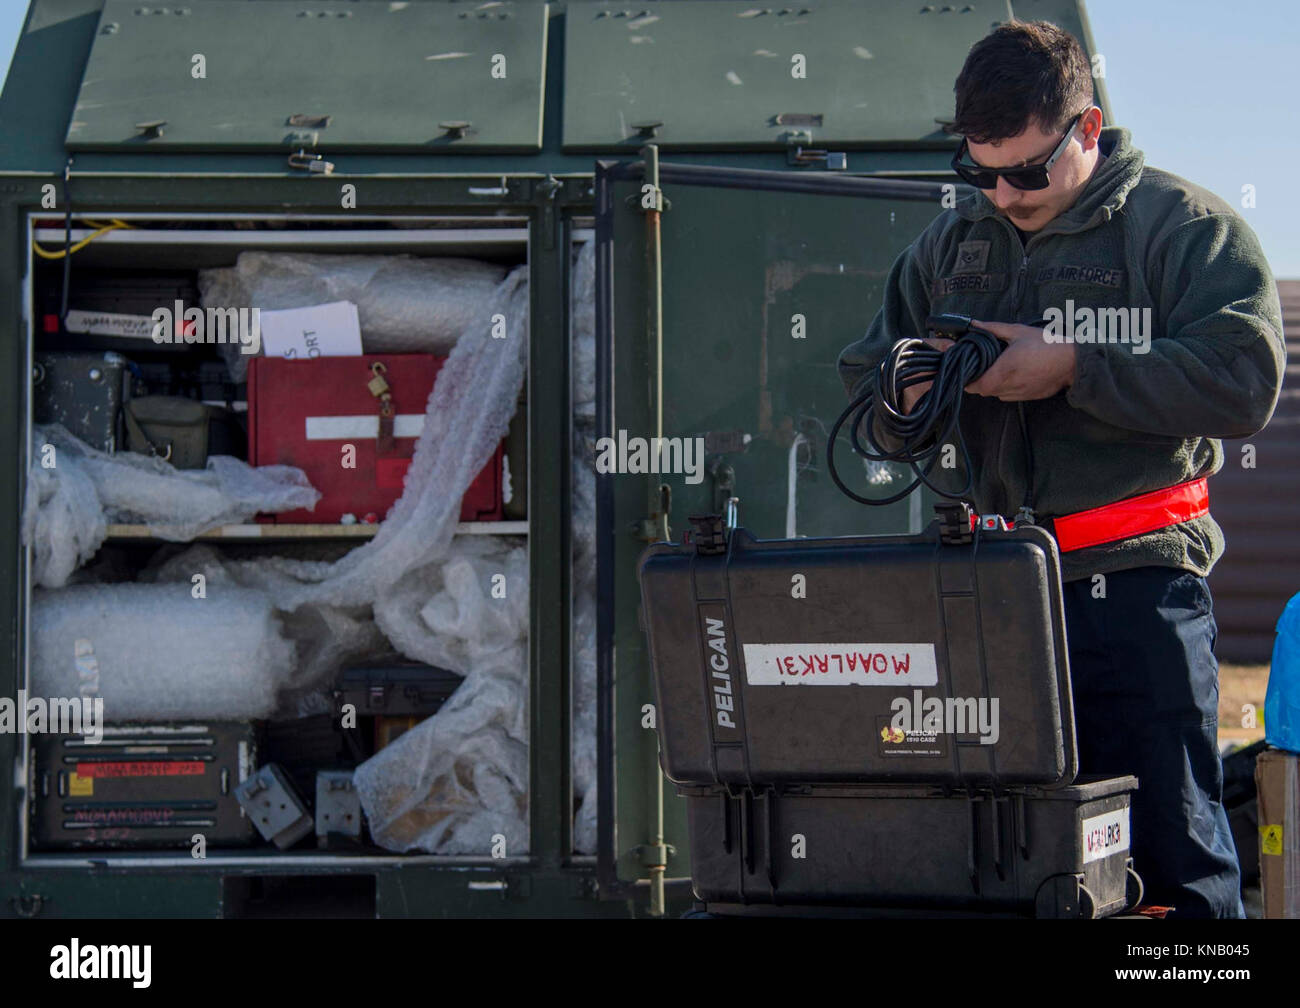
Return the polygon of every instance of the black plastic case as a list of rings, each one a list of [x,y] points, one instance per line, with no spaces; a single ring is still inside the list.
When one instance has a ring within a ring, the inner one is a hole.
[[[687,799],[694,892],[711,913],[769,915],[781,908],[802,915],[833,907],[1000,912],[1049,918],[1092,918],[1109,916],[1140,903],[1143,886],[1130,865],[1129,802],[1138,780],[1130,775],[1052,789],[1025,788],[1005,795],[948,793],[934,787],[825,785],[729,796],[724,788],[677,788]]]
[[[344,704],[352,704],[358,715],[411,716],[430,716],[437,712],[463,682],[463,677],[451,671],[419,663],[391,663],[350,667],[344,670],[335,693],[336,710],[342,711]]]
[[[32,744],[32,837],[34,849],[191,846],[193,835],[202,833],[208,847],[247,846],[257,836],[234,795],[235,788],[253,772],[257,758],[255,730],[250,722],[104,725],[102,742],[88,745],[79,735],[36,734]]]
[[[653,544],[638,561],[644,619],[653,670],[663,770],[677,784],[750,786],[819,783],[935,783],[964,786],[1065,786],[1075,777],[1077,761],[1057,549],[1049,533],[1033,526],[952,534],[952,524],[937,521],[919,535],[758,541],[740,528],[727,537],[696,535],[694,545]],[[943,716],[926,722],[938,702]]]

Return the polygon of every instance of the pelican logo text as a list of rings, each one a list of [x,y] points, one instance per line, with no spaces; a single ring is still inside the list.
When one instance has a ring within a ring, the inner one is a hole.
[[[709,651],[708,660],[711,671],[711,679],[716,720],[719,727],[736,728],[733,718],[734,701],[729,659],[727,651],[725,626],[723,620],[706,617],[707,643]]]

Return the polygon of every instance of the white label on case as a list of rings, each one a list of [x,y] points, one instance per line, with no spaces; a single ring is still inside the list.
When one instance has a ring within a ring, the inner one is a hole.
[[[1129,807],[1125,807],[1082,820],[1082,838],[1083,860],[1085,864],[1129,849]]]
[[[69,308],[65,320],[65,326],[69,332],[111,336],[124,338],[143,339],[151,339],[154,331],[153,317],[130,314],[105,312],[95,312]]]
[[[752,685],[807,685],[934,686],[938,680],[934,645],[930,643],[853,644],[837,643],[791,643],[787,644],[744,644],[743,648],[747,684]]]

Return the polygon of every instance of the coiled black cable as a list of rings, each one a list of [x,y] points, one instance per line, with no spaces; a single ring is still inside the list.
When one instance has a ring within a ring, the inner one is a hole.
[[[870,505],[885,505],[904,499],[922,483],[944,498],[970,500],[973,489],[973,467],[959,419],[963,390],[991,366],[1005,347],[993,334],[972,325],[963,316],[939,316],[928,320],[936,334],[958,333],[955,345],[944,352],[915,337],[897,341],[874,371],[863,392],[846,407],[832,427],[827,440],[828,469],[837,487],[854,501]],[[851,419],[850,442],[856,453],[871,461],[895,461],[909,464],[918,477],[905,489],[882,500],[864,497],[846,487],[835,466],[834,451],[840,428]],[[936,486],[928,478],[949,438],[955,438],[966,467],[966,483],[955,493]],[[933,382],[908,414],[903,411],[905,389],[929,381]],[[887,451],[876,442],[877,424],[880,435],[902,442],[896,451]],[[864,428],[870,451],[859,439],[859,428]]]

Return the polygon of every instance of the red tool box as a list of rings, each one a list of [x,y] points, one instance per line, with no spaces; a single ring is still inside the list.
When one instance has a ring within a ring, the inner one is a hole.
[[[350,513],[359,521],[382,520],[399,497],[423,422],[427,403],[444,358],[421,354],[383,354],[348,357],[321,357],[303,361],[257,357],[250,360],[248,379],[250,465],[284,464],[300,468],[322,496],[314,509],[280,513],[271,519],[278,523],[333,523]],[[501,444],[462,497],[460,521],[490,521],[502,519],[502,449]],[[356,450],[344,455],[347,444]]]

